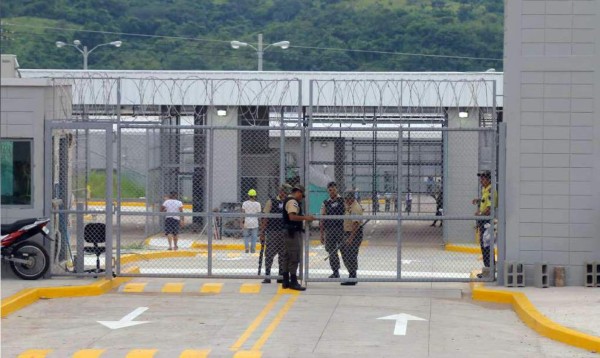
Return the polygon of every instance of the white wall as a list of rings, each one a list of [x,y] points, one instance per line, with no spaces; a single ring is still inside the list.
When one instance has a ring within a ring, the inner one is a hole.
[[[532,282],[532,264],[545,261],[552,266],[559,265],[567,267],[567,285],[581,285],[583,280],[582,264],[586,261],[600,260],[600,34],[600,1],[576,0],[551,1],[511,0],[505,2],[505,111],[504,118],[507,123],[507,179],[506,208],[507,228],[506,249],[508,260],[518,260],[527,264],[527,284]]]

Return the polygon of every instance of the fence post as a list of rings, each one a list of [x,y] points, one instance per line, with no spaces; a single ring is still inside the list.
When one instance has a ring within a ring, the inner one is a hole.
[[[75,272],[80,273],[84,271],[84,219],[83,217],[84,203],[77,202],[76,207],[77,212],[76,216],[77,236],[76,247],[76,251]]]

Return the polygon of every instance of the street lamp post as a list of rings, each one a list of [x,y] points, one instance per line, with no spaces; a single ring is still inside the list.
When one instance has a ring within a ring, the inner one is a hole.
[[[235,41],[230,42],[232,49],[238,49],[241,47],[249,47],[253,49],[257,52],[258,64],[258,71],[263,71],[263,55],[266,50],[270,47],[280,47],[281,49],[285,49],[289,48],[290,42],[288,41],[281,41],[273,43],[263,48],[263,35],[258,33],[258,48],[255,47],[245,42]]]
[[[79,51],[83,56],[83,69],[86,70],[88,69],[88,58],[89,54],[101,46],[105,46],[110,45],[118,48],[122,45],[122,41],[114,41],[97,45],[90,50],[88,50],[87,46],[82,46],[80,40],[74,40],[72,45],[61,41],[58,41],[55,43],[58,48],[61,48],[67,46],[73,47]]]

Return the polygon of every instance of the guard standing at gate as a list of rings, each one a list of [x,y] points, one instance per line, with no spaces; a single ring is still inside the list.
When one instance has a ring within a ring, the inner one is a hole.
[[[338,252],[343,244],[342,241],[344,237],[344,219],[323,219],[320,223],[321,241],[329,255],[330,266],[333,272],[328,278],[339,278],[340,261],[339,259]],[[323,201],[321,208],[321,215],[336,215],[343,216],[345,213],[345,208],[344,199],[338,195],[337,186],[335,182],[331,182],[326,186],[330,197]]]
[[[303,216],[303,211],[301,205],[305,190],[303,186],[298,184],[293,187],[291,193],[284,202],[282,217],[283,218],[285,238],[285,251],[283,267],[283,278],[282,287],[300,291],[304,291],[306,288],[301,286],[297,279],[297,271],[301,257],[302,249],[302,241],[303,221],[314,221],[313,215]]]
[[[358,259],[359,250],[363,237],[363,226],[360,220],[348,219],[343,221],[344,237],[341,248],[342,257],[345,265],[349,273],[349,279],[357,279]],[[356,201],[352,192],[347,192],[345,195],[345,215],[363,215],[363,210],[360,204]],[[348,286],[353,286],[358,283],[355,281],[346,281],[341,283],[341,285]]]
[[[261,223],[261,230],[260,241],[263,246],[266,242],[265,257],[265,275],[268,276],[271,274],[271,268],[276,254],[278,257],[279,276],[283,275],[283,257],[285,253],[284,246],[284,228],[282,216],[284,202],[292,187],[288,184],[284,184],[279,187],[279,192],[277,197],[268,200],[265,204],[263,213],[267,214],[277,214],[280,218],[264,218]],[[271,283],[271,279],[267,277],[261,282],[266,284]],[[281,284],[281,278],[276,281]]]

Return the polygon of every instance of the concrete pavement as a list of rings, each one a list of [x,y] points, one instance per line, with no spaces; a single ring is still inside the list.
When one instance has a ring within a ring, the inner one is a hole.
[[[37,356],[58,357],[72,356],[84,349],[105,349],[101,357],[180,357],[185,350],[212,357],[232,356],[277,357],[397,356],[401,353],[416,357],[490,356],[495,357],[506,356],[507,351],[518,357],[585,357],[597,355],[542,337],[523,324],[509,306],[477,302],[470,299],[469,285],[448,283],[361,283],[354,287],[343,287],[333,283],[310,283],[307,291],[296,296],[278,290],[276,285],[259,285],[259,291],[242,290],[243,285],[258,283],[250,280],[222,280],[222,289],[212,293],[201,293],[201,287],[216,280],[136,278],[129,283],[147,283],[141,293],[122,292],[124,287],[101,296],[43,300],[21,310],[2,320],[2,356],[13,357],[31,349],[52,350],[49,354]],[[559,321],[561,315],[570,319],[564,323],[591,333],[595,333],[597,328],[590,318],[596,312],[574,302],[597,303],[600,298],[600,289],[566,288],[557,289],[522,288],[540,310]],[[139,306],[149,309],[134,320],[150,322],[136,326],[112,331],[96,322],[102,320],[119,320]],[[396,321],[377,319],[403,313],[425,320],[407,321],[406,335],[394,335]],[[21,287],[22,281],[2,279],[3,292]],[[162,292],[169,285],[182,288],[178,294]],[[65,284],[64,280],[35,281],[48,285]],[[83,284],[90,280],[78,280]]]

